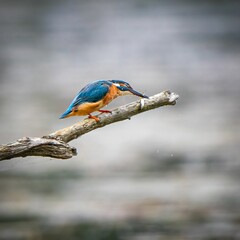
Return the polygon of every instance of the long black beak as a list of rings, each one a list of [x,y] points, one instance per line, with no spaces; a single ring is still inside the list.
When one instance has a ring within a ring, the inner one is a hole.
[[[127,89],[133,94],[140,97],[145,98],[149,98],[149,97],[138,92],[131,88]]]

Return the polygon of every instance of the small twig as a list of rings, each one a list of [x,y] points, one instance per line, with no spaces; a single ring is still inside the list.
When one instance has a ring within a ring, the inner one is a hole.
[[[57,131],[41,138],[37,138],[25,137],[20,139],[15,142],[3,145],[0,145],[0,160],[5,160],[17,157],[35,156],[52,157],[52,158],[67,159],[77,154],[76,149],[66,144],[82,135],[87,133],[95,129],[120,121],[128,119],[133,116],[140,113],[156,108],[163,106],[170,105],[175,105],[177,100],[179,96],[176,94],[169,91],[164,92],[160,93],[153,96],[148,99],[142,99],[117,108],[112,111],[112,113],[108,113],[97,115],[101,121],[97,122],[93,119],[86,119],[73,125]]]

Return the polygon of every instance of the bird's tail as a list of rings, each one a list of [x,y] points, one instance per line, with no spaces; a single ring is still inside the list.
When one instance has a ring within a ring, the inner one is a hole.
[[[73,109],[69,108],[58,118],[61,119],[68,117],[68,115],[73,111],[71,110]]]

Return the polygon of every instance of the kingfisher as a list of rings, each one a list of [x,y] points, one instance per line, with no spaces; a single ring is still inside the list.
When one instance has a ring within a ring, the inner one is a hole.
[[[136,91],[130,86],[130,84],[122,80],[97,80],[83,87],[72,101],[66,111],[59,117],[60,119],[67,118],[73,116],[81,116],[88,115],[88,118],[91,118],[98,122],[100,121],[98,117],[91,114],[93,112],[98,111],[102,113],[112,113],[108,110],[100,110],[105,106],[111,102],[111,101],[119,96],[129,95],[129,94],[138,96],[143,98],[147,98],[149,97]]]

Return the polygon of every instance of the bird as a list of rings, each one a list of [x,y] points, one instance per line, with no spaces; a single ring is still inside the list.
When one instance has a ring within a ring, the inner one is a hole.
[[[105,106],[113,100],[119,96],[129,95],[129,94],[138,96],[143,98],[147,98],[149,97],[136,91],[131,87],[129,83],[128,83],[123,80],[97,80],[83,87],[72,101],[66,110],[58,119],[62,119],[74,116],[81,116],[88,115],[88,118],[94,119],[97,123],[101,120],[96,116],[92,116],[92,112],[98,111],[102,113],[112,113],[108,110],[100,110]]]

